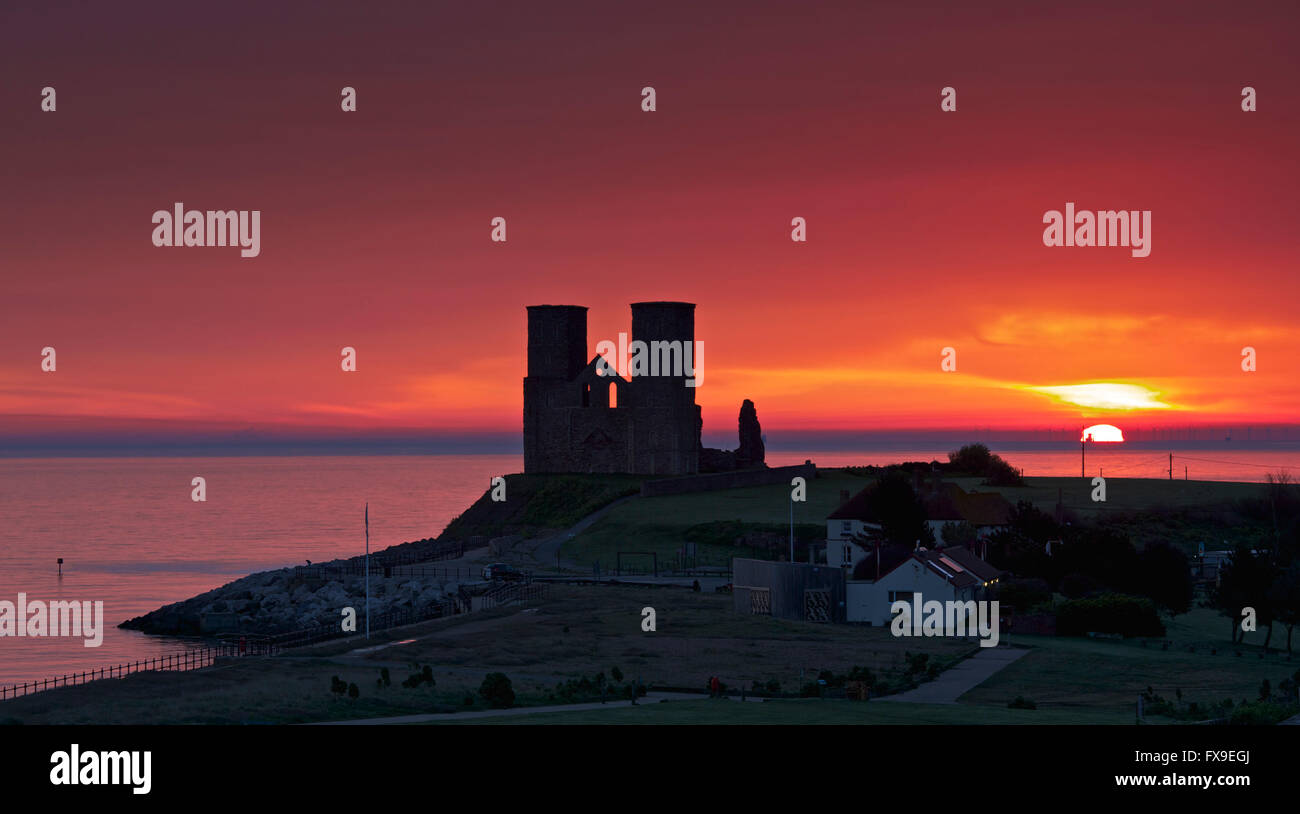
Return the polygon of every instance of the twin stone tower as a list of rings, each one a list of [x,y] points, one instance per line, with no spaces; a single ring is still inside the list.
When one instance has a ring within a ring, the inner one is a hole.
[[[682,475],[764,466],[761,433],[752,403],[746,400],[741,411],[740,432],[741,448],[735,452],[706,449],[701,444],[702,422],[700,408],[695,402],[695,388],[686,384],[692,372],[685,367],[625,378],[602,371],[604,361],[600,355],[587,356],[587,307],[568,305],[537,305],[528,307],[528,366],[524,384],[524,473],[623,473],[657,475]],[[679,302],[633,302],[631,341],[680,343],[680,348],[694,348],[694,304]]]

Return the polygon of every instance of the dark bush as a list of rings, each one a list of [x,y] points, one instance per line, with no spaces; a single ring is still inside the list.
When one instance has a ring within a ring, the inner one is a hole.
[[[515,694],[513,690],[511,681],[504,673],[494,672],[487,674],[480,687],[479,693],[492,708],[503,709],[512,707],[515,700]]]
[[[1275,725],[1297,714],[1297,705],[1293,704],[1286,705],[1262,701],[1239,705],[1232,713],[1229,721],[1230,725]]]
[[[994,591],[994,598],[998,600],[1004,608],[1009,607],[1013,608],[1019,613],[1029,613],[1034,607],[1052,602],[1052,591],[1045,580],[1034,578],[1011,578],[999,582]]]
[[[436,686],[436,682],[433,677],[431,666],[425,665],[420,671],[412,673],[408,678],[403,680],[402,686],[409,688],[417,688],[426,682],[431,687]]]
[[[1061,582],[1061,593],[1071,599],[1079,599],[1084,598],[1101,590],[1101,587],[1097,581],[1088,575],[1079,573],[1073,573],[1064,577]]]
[[[918,674],[925,673],[928,667],[929,654],[923,653],[914,654],[906,653],[904,654],[907,664],[906,671],[906,675],[910,677]]]
[[[1118,594],[1105,594],[1095,598],[1070,600],[1062,603],[1057,610],[1057,634],[1064,636],[1086,635],[1091,632],[1120,634],[1126,637],[1140,636],[1164,637],[1165,630],[1153,601],[1149,599]]]
[[[876,678],[870,669],[857,666],[853,666],[846,677],[850,681],[858,681],[870,686],[876,684]]]

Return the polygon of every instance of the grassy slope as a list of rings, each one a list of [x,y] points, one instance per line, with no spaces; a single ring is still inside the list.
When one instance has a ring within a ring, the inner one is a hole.
[[[1011,502],[1027,500],[1048,513],[1054,512],[1059,494],[1066,509],[1084,521],[1110,525],[1128,534],[1139,548],[1155,539],[1173,542],[1194,553],[1199,542],[1205,542],[1208,549],[1232,548],[1237,541],[1255,542],[1271,529],[1258,521],[1242,516],[1235,505],[1240,501],[1263,498],[1267,493],[1264,484],[1106,477],[1107,499],[1104,503],[1091,501],[1092,479],[1044,477],[1026,479],[1026,487],[984,487],[976,480],[957,479],[965,488],[999,492]]]
[[[674,559],[691,526],[719,521],[739,521],[786,526],[789,522],[791,487],[785,483],[767,486],[663,497],[639,498],[616,507],[577,537],[565,543],[561,554],[582,564],[598,560],[611,569],[617,551],[653,551],[659,553],[661,562]],[[807,501],[794,504],[794,518],[797,525],[816,524],[824,531],[826,518],[840,503],[840,489],[855,493],[871,482],[865,478],[847,475],[835,470],[826,470],[808,484]],[[735,550],[730,547],[700,543],[698,550],[701,559],[722,561]],[[751,557],[754,552],[740,552]]]
[[[1255,540],[1265,530],[1257,524],[1243,522],[1232,507],[1239,500],[1263,497],[1266,488],[1260,484],[1144,479],[1107,478],[1107,502],[1092,502],[1092,481],[1079,478],[1027,478],[1025,487],[995,487],[983,485],[978,477],[951,478],[967,490],[997,491],[1013,503],[1025,499],[1047,512],[1054,512],[1059,493],[1066,508],[1084,521],[1122,523],[1139,547],[1153,539],[1169,539],[1194,552],[1196,543],[1204,540],[1210,549],[1229,547],[1238,540]],[[610,568],[618,551],[655,551],[662,561],[674,558],[691,526],[712,522],[741,520],[747,523],[789,524],[790,486],[776,485],[696,494],[637,499],[620,505],[564,546],[563,555],[587,566],[597,559]],[[795,505],[795,523],[825,525],[827,515],[838,506],[841,488],[854,493],[872,482],[867,478],[845,474],[842,470],[825,469],[808,486],[808,502]],[[735,551],[729,547],[703,544],[698,548],[702,559],[722,561]]]
[[[644,478],[627,475],[531,475],[515,474],[506,476],[506,500],[501,502],[492,501],[490,488],[471,506],[448,525],[442,537],[449,540],[464,540],[476,535],[494,537],[517,533],[530,536],[546,529],[565,529],[619,497],[637,493]]]

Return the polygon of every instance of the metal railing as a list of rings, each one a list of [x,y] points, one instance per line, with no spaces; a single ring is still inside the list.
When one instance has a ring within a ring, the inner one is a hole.
[[[211,666],[219,659],[255,655],[272,655],[278,650],[275,644],[265,641],[215,644],[177,653],[100,668],[0,687],[0,700],[15,698],[44,690],[83,684],[100,679],[121,678],[136,673],[150,671],[186,671]]]

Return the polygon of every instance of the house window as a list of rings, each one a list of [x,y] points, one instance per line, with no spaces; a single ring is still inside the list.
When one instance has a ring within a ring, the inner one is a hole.
[[[890,604],[897,601],[912,602],[915,593],[911,591],[890,591],[888,595]]]
[[[847,544],[842,547],[842,564],[847,566],[852,564],[852,546]]]
[[[842,534],[850,534],[852,529],[851,521],[847,520],[842,521],[841,528]]]

